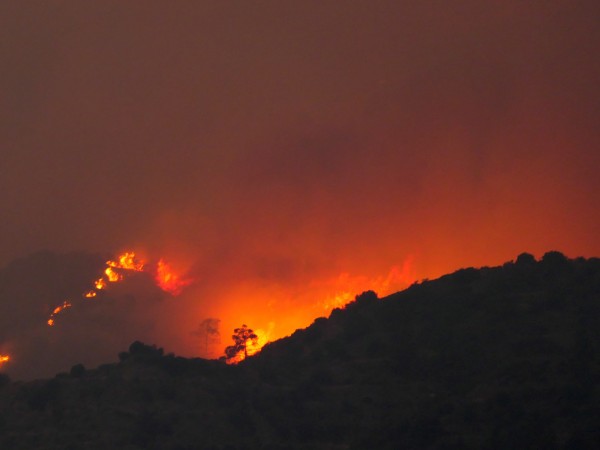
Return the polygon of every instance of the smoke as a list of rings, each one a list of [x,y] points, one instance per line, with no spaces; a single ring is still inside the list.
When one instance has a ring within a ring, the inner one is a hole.
[[[16,378],[28,378],[50,376],[62,371],[68,371],[73,364],[82,363],[90,368],[105,362],[115,361],[118,352],[125,350],[136,339],[152,340],[160,337],[160,318],[165,315],[166,301],[169,296],[155,286],[153,278],[146,273],[128,274],[128,278],[116,285],[112,285],[101,291],[93,298],[85,298],[83,294],[103,272],[105,265],[103,259],[97,255],[82,253],[60,254],[49,252],[39,252],[13,262],[0,271],[0,353],[11,355],[11,360],[6,365],[6,371]],[[55,307],[67,301],[72,306],[53,315],[54,325],[49,327],[47,321]]]
[[[599,11],[594,1],[416,2],[279,2],[183,4],[104,2],[83,7],[77,1],[64,1],[59,8],[42,1],[2,6],[0,26],[4,62],[0,86],[6,97],[0,104],[0,243],[2,264],[45,247],[65,253],[77,250],[113,254],[131,248],[150,258],[165,258],[181,275],[195,280],[173,301],[157,301],[114,302],[136,325],[124,331],[187,355],[197,355],[199,343],[189,337],[206,318],[219,318],[222,337],[243,323],[266,330],[273,321],[273,337],[279,337],[327,312],[318,305],[352,289],[368,289],[410,259],[412,279],[434,277],[462,266],[499,264],[524,251],[540,255],[555,247],[573,256],[600,254],[597,168],[600,164],[598,122],[600,70],[595,57],[600,46]],[[3,297],[3,303],[19,296],[24,305],[42,300],[25,283]],[[24,315],[41,317],[68,297],[59,292]],[[349,290],[328,282],[347,272],[346,281],[364,280]],[[85,311],[75,306],[58,316],[58,320]],[[145,307],[165,313],[159,321]],[[388,291],[406,286],[404,281],[386,287]]]

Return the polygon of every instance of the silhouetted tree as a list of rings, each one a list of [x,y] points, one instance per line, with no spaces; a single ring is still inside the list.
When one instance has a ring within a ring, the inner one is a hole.
[[[529,253],[521,253],[517,258],[515,263],[519,266],[531,266],[535,265],[536,261],[535,257],[531,254]]]
[[[162,357],[165,351],[161,348],[157,348],[156,345],[147,345],[139,341],[135,341],[130,345],[129,350],[130,355],[140,360],[147,360],[158,359]]]
[[[355,303],[358,305],[362,305],[360,306],[366,305],[378,300],[378,296],[377,293],[372,290],[367,290],[369,291],[365,291],[359,295],[355,295]]]
[[[563,267],[569,264],[568,258],[562,253],[558,251],[549,251],[544,254],[541,261],[548,265],[553,265]]]
[[[80,363],[75,365],[71,367],[70,374],[71,376],[76,378],[80,378],[84,376],[86,371],[84,365]]]
[[[234,341],[234,345],[229,346],[225,349],[226,359],[232,359],[242,351],[244,352],[244,358],[247,358],[247,345],[248,341],[255,341],[258,337],[253,330],[247,327],[247,325],[243,324],[242,327],[234,329],[234,334],[231,336]]]
[[[202,344],[205,348],[205,353],[209,354],[209,344],[216,344],[221,342],[220,337],[219,326],[220,320],[215,318],[207,318],[201,322],[196,330],[192,332],[192,335],[196,336],[201,339]]]

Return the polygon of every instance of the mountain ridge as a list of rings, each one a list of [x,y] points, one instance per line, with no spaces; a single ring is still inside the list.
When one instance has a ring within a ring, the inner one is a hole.
[[[538,261],[526,252],[503,266],[461,269],[432,281],[417,282],[405,290],[379,300],[374,292],[366,291],[349,304],[288,337],[266,345],[259,354],[231,367],[219,361],[183,358],[166,354],[159,348],[137,342],[119,356],[119,362],[88,370],[80,364],[52,379],[16,384],[3,377],[0,390],[0,447],[9,448],[233,449],[237,448],[310,449],[412,448],[416,449],[507,448],[591,449],[600,446],[600,258],[567,258],[559,252],[548,252]]]

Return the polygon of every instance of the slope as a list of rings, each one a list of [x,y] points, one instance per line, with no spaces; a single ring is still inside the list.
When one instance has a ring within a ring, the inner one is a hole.
[[[589,449],[600,447],[600,258],[570,260],[557,252],[548,252],[539,262],[526,253],[500,267],[461,270],[433,281],[425,281],[381,300],[372,291],[361,294],[355,301],[287,338],[268,344],[260,354],[232,367],[218,361],[179,358],[138,342],[119,355],[120,361],[90,371],[79,365],[53,379],[27,383],[11,383],[5,378],[0,393],[0,448],[96,449],[107,448],[136,449],[374,449],[532,448]]]

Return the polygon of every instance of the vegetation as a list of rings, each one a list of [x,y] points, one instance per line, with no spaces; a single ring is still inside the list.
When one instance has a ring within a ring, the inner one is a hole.
[[[247,325],[243,324],[242,327],[235,329],[232,338],[234,342],[234,345],[226,347],[225,351],[226,359],[231,360],[237,357],[241,352],[244,356],[244,359],[248,358],[247,345],[249,341],[256,341],[258,337],[253,330],[247,327]]]
[[[220,343],[220,337],[219,326],[220,320],[215,318],[207,318],[201,322],[196,330],[191,334],[199,338],[203,353],[207,356],[210,352],[210,346]]]
[[[0,384],[0,448],[8,449],[328,449],[600,449],[600,259],[568,259],[558,252],[549,252],[539,262],[526,253],[500,267],[461,270],[432,281],[423,282],[381,300],[372,291],[358,296],[354,302],[284,339],[268,344],[261,353],[231,367],[220,361],[181,358],[163,353],[162,349],[137,342],[120,355],[120,362],[91,369],[78,365],[53,379],[18,384],[7,379]],[[236,334],[242,340],[252,331],[243,326]]]

